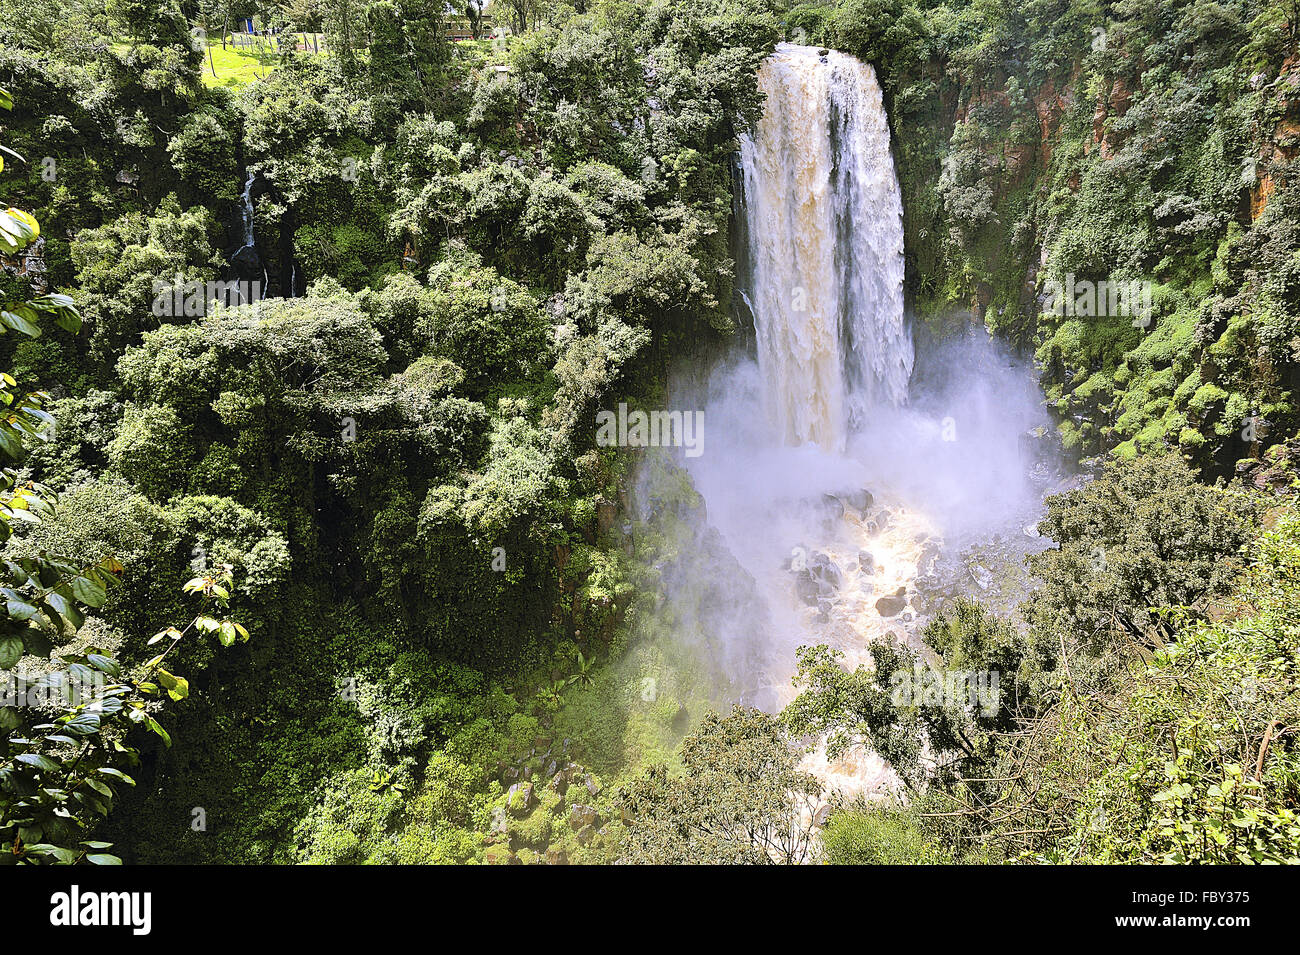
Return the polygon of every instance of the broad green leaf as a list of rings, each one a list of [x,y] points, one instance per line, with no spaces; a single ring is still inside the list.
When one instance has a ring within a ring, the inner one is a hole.
[[[74,597],[85,605],[95,608],[103,607],[106,597],[106,592],[104,588],[84,577],[78,576],[72,578],[69,582]]]
[[[171,743],[171,737],[164,728],[151,717],[146,714],[144,717],[144,722],[149,729],[161,738],[166,746],[170,749]]]
[[[37,607],[19,598],[14,598],[7,601],[7,613],[10,618],[14,620],[20,621],[28,619],[37,613]]]
[[[15,761],[32,766],[47,772],[55,772],[59,771],[61,767],[55,762],[42,754],[30,753],[20,754],[14,757]]]
[[[98,732],[101,727],[101,718],[97,713],[84,712],[78,714],[65,722],[63,727],[66,731],[79,736],[91,735]]]
[[[168,692],[171,697],[175,700],[183,699],[188,696],[189,688],[187,680],[176,676],[167,671],[160,669],[155,672],[159,682]]]
[[[110,657],[100,654],[92,653],[87,655],[87,659],[92,666],[101,671],[111,676],[118,676],[121,672],[121,668],[117,661]]]
[[[10,669],[22,658],[24,648],[22,639],[15,635],[0,636],[0,669]]]

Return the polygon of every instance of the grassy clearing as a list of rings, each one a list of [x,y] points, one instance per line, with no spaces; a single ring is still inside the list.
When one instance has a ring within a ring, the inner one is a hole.
[[[266,77],[279,66],[279,54],[269,42],[259,46],[237,46],[229,38],[224,49],[218,39],[209,41],[203,65],[203,83],[209,87],[240,87]],[[488,39],[456,41],[455,46],[461,51],[460,55],[488,66],[504,62],[510,37],[496,43]],[[325,37],[317,34],[317,42],[323,54],[325,47]],[[303,42],[304,34],[293,34],[299,45]],[[306,34],[307,49],[311,49],[311,34]],[[360,57],[365,58],[365,51],[357,51]]]
[[[209,41],[203,67],[203,83],[208,86],[239,87],[266,77],[279,66],[280,54],[269,38],[255,38],[239,35],[228,38],[224,49],[219,39]],[[312,34],[295,33],[282,35],[287,48],[290,35],[299,49],[313,50]],[[325,37],[321,34],[315,34],[316,50],[325,51]]]
[[[270,74],[278,66],[279,56],[269,44],[260,48],[249,48],[237,47],[229,41],[224,49],[218,40],[209,42],[203,65],[203,83],[210,87],[240,87]]]

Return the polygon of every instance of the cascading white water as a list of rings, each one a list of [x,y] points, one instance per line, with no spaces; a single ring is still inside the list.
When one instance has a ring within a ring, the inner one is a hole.
[[[904,317],[901,201],[879,87],[871,67],[846,55],[784,44],[761,67],[759,82],[767,97],[762,119],[742,144],[742,227],[738,297],[755,317],[757,360],[738,353],[712,367],[705,379],[688,366],[669,384],[675,408],[705,408],[709,439],[704,454],[679,461],[704,502],[709,532],[668,562],[662,625],[684,642],[701,648],[726,676],[719,687],[730,700],[776,713],[792,701],[798,647],[824,644],[839,652],[846,667],[875,666],[871,648],[883,641],[903,643],[924,655],[923,629],[952,595],[997,590],[989,566],[1018,565],[1024,549],[1042,546],[1024,527],[1041,512],[1041,485],[1030,480],[1020,441],[1032,427],[1049,427],[1031,369],[978,337],[927,348],[913,381],[913,345]],[[874,796],[899,784],[890,767],[862,745],[832,762],[822,746],[807,754],[803,764],[832,790]]]
[[[251,197],[251,192],[257,174],[250,172],[247,177],[241,196],[240,212],[241,218],[242,240],[243,244],[241,250],[251,248],[255,245],[254,222],[254,212]]]
[[[252,198],[252,190],[258,174],[250,171],[241,194],[240,209],[242,246],[237,250],[232,258],[237,260],[242,259],[246,263],[252,263],[261,270],[261,282],[257,283],[259,290],[258,299],[265,299],[269,285],[267,272],[257,251],[255,232],[255,216]]]
[[[913,363],[912,342],[904,321],[902,208],[880,88],[872,67],[837,51],[820,57],[816,48],[782,44],[760,69],[759,84],[766,97],[765,111],[752,136],[741,137],[741,159],[750,262],[748,299],[754,314],[765,401],[770,417],[787,444],[814,442],[829,450],[843,451],[849,430],[861,426],[873,405],[903,403]]]

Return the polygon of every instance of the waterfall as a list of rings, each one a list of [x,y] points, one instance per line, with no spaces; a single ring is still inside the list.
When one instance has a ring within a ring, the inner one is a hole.
[[[269,277],[263,260],[257,249],[254,227],[254,210],[252,198],[252,190],[256,180],[256,172],[249,171],[241,195],[239,208],[242,246],[231,256],[231,264],[240,276],[245,279],[260,275],[260,279],[251,283],[258,300],[265,299],[269,286]]]
[[[246,180],[241,196],[240,210],[242,233],[242,249],[251,249],[255,246],[254,225],[254,213],[251,195],[251,191],[255,181],[256,174],[250,171]]]
[[[913,360],[911,339],[904,320],[902,208],[880,88],[871,66],[838,51],[820,57],[816,48],[782,44],[760,69],[759,84],[766,97],[764,114],[751,135],[741,136],[743,199],[750,262],[747,299],[753,310],[764,399],[769,417],[787,444],[815,443],[830,451],[843,451],[848,433],[862,426],[874,406],[904,403]]]
[[[1021,457],[1022,440],[1031,429],[1051,429],[1031,365],[1014,360],[979,332],[941,344],[928,342],[914,379],[912,339],[904,319],[901,203],[881,94],[872,68],[848,56],[783,44],[759,71],[766,102],[762,118],[742,141],[736,198],[737,316],[753,315],[758,354],[741,347],[705,369],[687,363],[669,377],[670,407],[705,410],[709,438],[703,455],[680,458],[701,503],[692,540],[651,554],[664,596],[653,625],[721,671],[718,695],[775,713],[792,702],[799,648],[825,644],[839,651],[846,669],[877,665],[872,648],[883,642],[905,645],[928,659],[924,629],[957,595],[1016,602],[996,568],[1018,568],[1025,554],[1047,546],[1030,528],[1043,513],[1041,490],[1057,478]],[[876,797],[900,785],[887,762],[860,746],[831,761],[824,746],[814,746],[800,764],[834,791]],[[652,508],[662,508],[674,485],[661,458],[646,457],[640,479]]]

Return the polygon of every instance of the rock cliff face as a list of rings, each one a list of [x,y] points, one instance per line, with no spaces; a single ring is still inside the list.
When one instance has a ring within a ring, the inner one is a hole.
[[[1255,181],[1250,194],[1250,211],[1252,221],[1258,219],[1264,212],[1277,186],[1277,176],[1300,154],[1300,63],[1289,60],[1278,77],[1271,82],[1263,72],[1251,77],[1251,87],[1273,100],[1280,114],[1270,132],[1262,138],[1256,160],[1243,175],[1253,177]]]
[[[993,69],[951,59],[918,74],[884,67],[904,203],[907,310],[918,319],[918,363],[924,349],[978,323],[1038,358],[1043,384],[1068,451],[1083,458],[1114,450],[1126,456],[1161,448],[1176,449],[1208,473],[1229,475],[1242,458],[1257,459],[1270,443],[1237,439],[1252,418],[1267,421],[1279,438],[1299,423],[1292,398],[1300,388],[1300,366],[1288,345],[1300,325],[1300,301],[1287,277],[1292,254],[1300,250],[1289,183],[1300,146],[1300,64],[1294,56],[1263,70],[1244,67],[1240,44],[1187,40],[1177,49],[1113,32],[1108,48],[1080,45],[1062,65],[1038,73],[1020,66]],[[1090,289],[1136,282],[1147,305],[1060,313],[1049,308],[1051,282]]]
[[[1022,93],[1013,79],[999,75],[991,87],[958,84],[959,93],[937,96],[924,122],[896,107],[890,121],[899,136],[909,257],[908,289],[923,311],[936,305],[925,292],[934,279],[915,274],[920,244],[941,243],[953,226],[963,232],[956,195],[941,182],[935,191],[935,171],[946,177],[963,154],[975,154],[979,181],[994,212],[983,224],[996,226],[1001,243],[974,251],[986,253],[960,276],[958,287],[947,286],[941,304],[968,308],[968,317],[984,321],[986,307],[1000,303],[985,273],[1007,265],[1032,276],[1047,255],[1044,221],[1008,220],[997,213],[1012,194],[1021,190],[1039,194],[1062,187],[1075,194],[1082,186],[1080,171],[1069,162],[1078,151],[1110,163],[1130,137],[1151,134],[1147,118],[1125,123],[1132,105],[1150,92],[1141,86],[1142,74],[1108,77],[1090,97],[1083,87],[1091,85],[1077,63],[1066,79],[1049,78]],[[1248,222],[1259,218],[1300,148],[1300,63],[1290,58],[1275,77],[1260,72],[1250,78],[1250,89],[1261,96],[1263,108],[1247,160],[1242,166],[1241,188],[1248,194]],[[1037,234],[1036,254],[1012,263],[1025,227]],[[1168,145],[1170,153],[1151,158],[1162,163],[1177,160],[1177,144],[1167,144],[1159,136],[1144,148],[1148,153]],[[917,229],[917,219],[925,215],[947,229]],[[1085,99],[1092,106],[1085,122],[1079,122]],[[1065,160],[1057,154],[1064,146],[1070,154]],[[924,141],[932,148],[916,149]],[[964,132],[978,126],[978,134]]]

